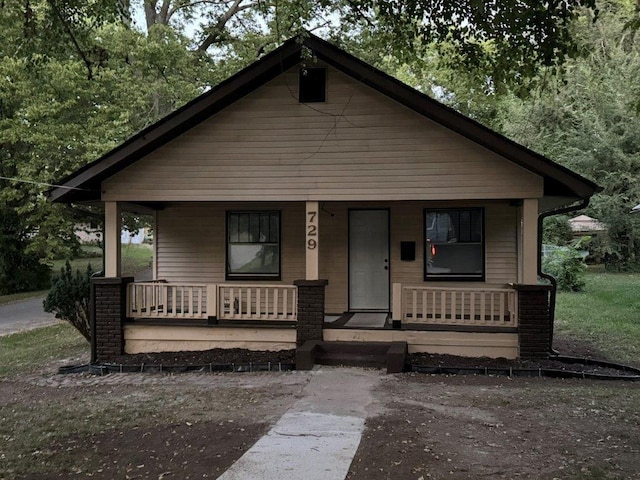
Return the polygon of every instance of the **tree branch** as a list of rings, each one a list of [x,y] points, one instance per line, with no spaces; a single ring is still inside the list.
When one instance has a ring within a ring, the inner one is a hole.
[[[92,80],[93,78],[92,64],[85,54],[81,48],[70,27],[66,21],[62,14],[55,4],[55,0],[48,0],[48,2],[55,14],[59,19],[64,27],[72,42],[77,52],[86,66],[88,74],[88,80]]]
[[[226,25],[231,18],[238,13],[245,10],[256,6],[257,2],[250,3],[245,5],[240,5],[243,0],[235,0],[232,6],[224,14],[220,16],[215,26],[208,30],[211,32],[199,46],[198,45],[197,52],[203,53],[220,38]]]

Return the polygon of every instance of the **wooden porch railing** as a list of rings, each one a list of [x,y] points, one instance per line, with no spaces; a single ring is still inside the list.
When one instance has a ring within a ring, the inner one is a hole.
[[[506,288],[460,288],[405,286],[395,283],[393,287],[393,318],[400,320],[404,323],[496,326],[513,327],[517,325],[517,294],[515,290]]]
[[[258,320],[297,321],[297,287],[287,285],[246,285],[170,283],[152,282],[132,283],[128,285],[127,317],[132,318],[169,318],[206,319],[210,317],[227,320]]]
[[[215,290],[206,284],[166,283],[156,282],[130,283],[128,289],[128,317],[135,318],[189,318],[204,319],[208,318],[207,305],[207,300],[215,296]]]
[[[293,321],[297,320],[297,290],[296,286],[270,285],[227,285],[217,285],[218,293],[218,319],[237,320],[260,320]]]

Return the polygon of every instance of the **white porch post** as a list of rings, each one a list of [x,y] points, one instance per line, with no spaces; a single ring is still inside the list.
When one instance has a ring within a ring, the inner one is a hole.
[[[306,201],[306,232],[305,239],[306,261],[306,280],[319,280],[319,205],[317,201]]]
[[[105,259],[105,277],[121,277],[121,245],[120,241],[121,231],[121,205],[116,202],[105,202],[105,218],[104,237],[105,247],[104,251]]]
[[[521,245],[522,249],[521,254],[522,277],[520,281],[524,284],[533,285],[537,284],[538,237],[538,199],[524,199],[521,214]]]

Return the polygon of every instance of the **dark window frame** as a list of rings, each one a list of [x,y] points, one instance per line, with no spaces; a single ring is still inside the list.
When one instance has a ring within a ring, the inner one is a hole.
[[[234,210],[226,212],[225,231],[225,279],[242,281],[246,280],[255,281],[277,281],[281,280],[282,270],[282,213],[278,210]],[[259,215],[267,214],[271,215],[276,214],[278,219],[277,246],[278,244],[278,272],[261,274],[259,273],[246,273],[248,274],[230,272],[229,258],[230,246],[234,244],[273,244],[277,242],[266,241],[262,242],[236,241],[231,242],[229,223],[232,215],[249,215],[249,229],[251,229],[250,222],[250,214]]]
[[[313,67],[311,68],[300,68],[298,77],[298,98],[300,103],[325,103],[327,96],[327,67]]]
[[[425,208],[423,211],[423,228],[422,233],[423,237],[422,241],[423,249],[423,269],[425,281],[445,281],[484,282],[486,279],[486,254],[485,209],[482,207],[457,207],[453,208]],[[427,242],[427,214],[436,212],[458,212],[458,219],[460,212],[476,212],[480,214],[481,227],[480,232],[481,237],[479,242],[465,241],[452,243],[442,242]],[[439,274],[433,273],[428,273],[428,254],[430,245],[473,245],[480,244],[481,248],[481,259],[482,269],[481,273],[443,273]]]

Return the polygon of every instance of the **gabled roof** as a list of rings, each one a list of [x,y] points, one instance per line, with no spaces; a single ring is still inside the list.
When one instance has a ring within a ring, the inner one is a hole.
[[[101,182],[200,123],[300,62],[303,47],[310,49],[318,59],[426,117],[458,133],[480,145],[543,177],[545,195],[574,198],[588,198],[602,189],[597,184],[529,149],[512,141],[405,84],[312,34],[306,34],[288,40],[283,45],[223,82],[147,128],[141,131],[95,161],[81,168],[60,182],[61,186],[49,190],[50,199],[59,202],[71,202],[99,200]]]

